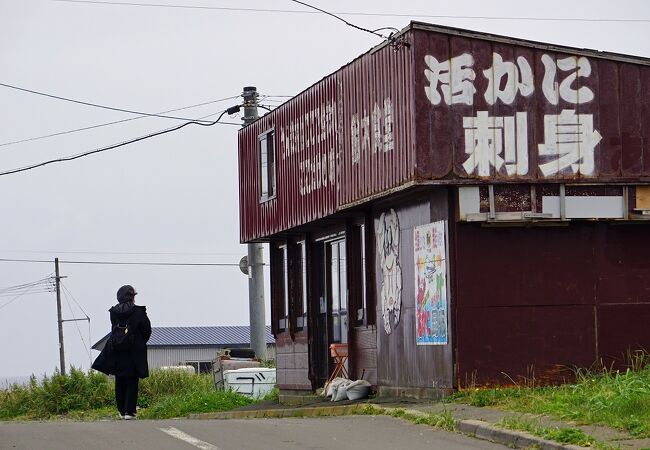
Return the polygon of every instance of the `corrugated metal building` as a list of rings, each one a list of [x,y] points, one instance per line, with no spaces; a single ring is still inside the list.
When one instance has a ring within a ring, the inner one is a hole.
[[[152,327],[152,334],[147,345],[148,364],[151,369],[167,366],[184,365],[194,365],[196,369],[205,372],[210,371],[210,364],[215,358],[219,350],[226,348],[250,348],[250,326],[203,326],[201,327]],[[275,356],[275,340],[269,327],[267,327],[267,357],[272,360]],[[110,332],[96,343],[92,348],[101,351],[109,338]]]
[[[278,386],[285,390],[311,390],[323,385],[333,367],[327,348],[332,343],[348,343],[352,377],[369,379],[381,392],[433,397],[465,385],[509,383],[521,376],[549,382],[567,379],[566,367],[588,366],[597,361],[621,363],[625,351],[650,347],[646,324],[650,318],[650,107],[650,59],[578,49],[413,22],[392,40],[369,51],[239,132],[241,242],[267,241],[271,247],[272,328],[277,341]]]

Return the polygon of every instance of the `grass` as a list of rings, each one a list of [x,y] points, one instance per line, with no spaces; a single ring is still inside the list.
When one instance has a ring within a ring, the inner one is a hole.
[[[461,391],[452,396],[452,401],[458,401],[477,406],[492,406],[525,413],[545,414],[562,419],[587,424],[600,424],[626,431],[637,437],[650,437],[650,360],[646,353],[637,353],[627,370],[619,371],[609,369],[591,370],[575,370],[575,383],[558,386],[532,387],[524,386],[484,389],[469,389]]]
[[[445,410],[441,413],[430,413],[426,415],[418,415],[409,413],[402,409],[396,409],[389,412],[392,417],[401,418],[416,424],[420,424],[427,425],[449,431],[454,431],[455,427],[455,421],[450,412]]]
[[[446,410],[441,413],[432,413],[424,415],[410,413],[401,408],[393,409],[386,409],[377,407],[373,405],[364,405],[353,409],[349,414],[360,415],[385,415],[406,420],[416,424],[426,425],[450,431],[454,431],[455,427],[455,420],[449,411]]]
[[[117,412],[114,403],[114,384],[112,379],[95,371],[85,372],[71,367],[70,373],[64,376],[57,372],[50,377],[45,377],[39,382],[33,375],[28,386],[15,385],[6,390],[0,390],[0,420],[27,420],[64,418],[78,420],[92,420],[117,417]],[[148,378],[141,380],[138,401],[140,418],[160,419],[185,416],[192,413],[225,411],[252,403],[250,398],[231,392],[214,390],[212,376],[206,375],[195,375],[182,372],[153,370]]]
[[[602,449],[612,448],[603,443],[599,442],[593,437],[588,435],[581,430],[576,428],[561,427],[552,427],[544,426],[532,420],[523,417],[507,416],[498,425],[504,428],[515,430],[524,431],[542,438],[560,443],[580,446],[585,447],[594,447]]]

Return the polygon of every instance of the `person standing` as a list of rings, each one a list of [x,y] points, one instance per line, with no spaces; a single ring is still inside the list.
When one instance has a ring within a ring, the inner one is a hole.
[[[118,303],[109,309],[112,329],[111,336],[106,345],[105,351],[103,350],[93,364],[93,368],[104,373],[115,376],[115,396],[116,406],[122,419],[131,420],[136,418],[136,409],[139,379],[148,377],[149,373],[147,357],[147,343],[151,335],[151,324],[146,312],[146,307],[134,304],[137,292],[132,285],[123,285],[117,292]]]

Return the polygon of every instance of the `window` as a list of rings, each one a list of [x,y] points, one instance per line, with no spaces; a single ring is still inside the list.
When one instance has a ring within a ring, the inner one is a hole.
[[[275,135],[274,131],[269,131],[259,136],[260,185],[261,187],[261,201],[265,201],[275,197],[276,193],[275,160]]]
[[[333,242],[329,243],[329,272],[331,301],[332,327],[333,334],[332,342],[348,343],[348,314],[347,295],[348,297],[346,270],[346,259],[345,240],[338,240]]]
[[[281,253],[282,285],[282,297],[281,295],[282,302],[279,317],[279,330],[288,330],[289,326],[289,297],[288,252],[287,244],[282,246],[280,246]]]
[[[307,301],[308,295],[307,272],[307,257],[306,242],[304,241],[299,242],[300,250],[300,256],[298,261],[299,265],[299,269],[298,271],[301,275],[301,298],[297,299],[300,301],[296,309],[297,313],[296,324],[298,328],[303,328],[307,326]]]
[[[194,367],[196,373],[203,374],[208,373],[212,373],[212,362],[208,361],[186,361],[185,364]]]
[[[361,269],[360,273],[361,287],[361,295],[359,308],[357,311],[357,320],[359,324],[368,325],[368,316],[367,311],[368,307],[367,303],[366,266],[366,260],[365,255],[366,251],[365,234],[365,225],[360,225],[358,229],[360,244],[360,253]]]

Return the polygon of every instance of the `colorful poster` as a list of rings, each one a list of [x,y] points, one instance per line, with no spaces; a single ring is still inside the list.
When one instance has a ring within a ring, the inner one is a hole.
[[[447,300],[446,235],[446,221],[439,221],[414,228],[414,242],[416,309],[416,345],[446,345],[448,341]]]

